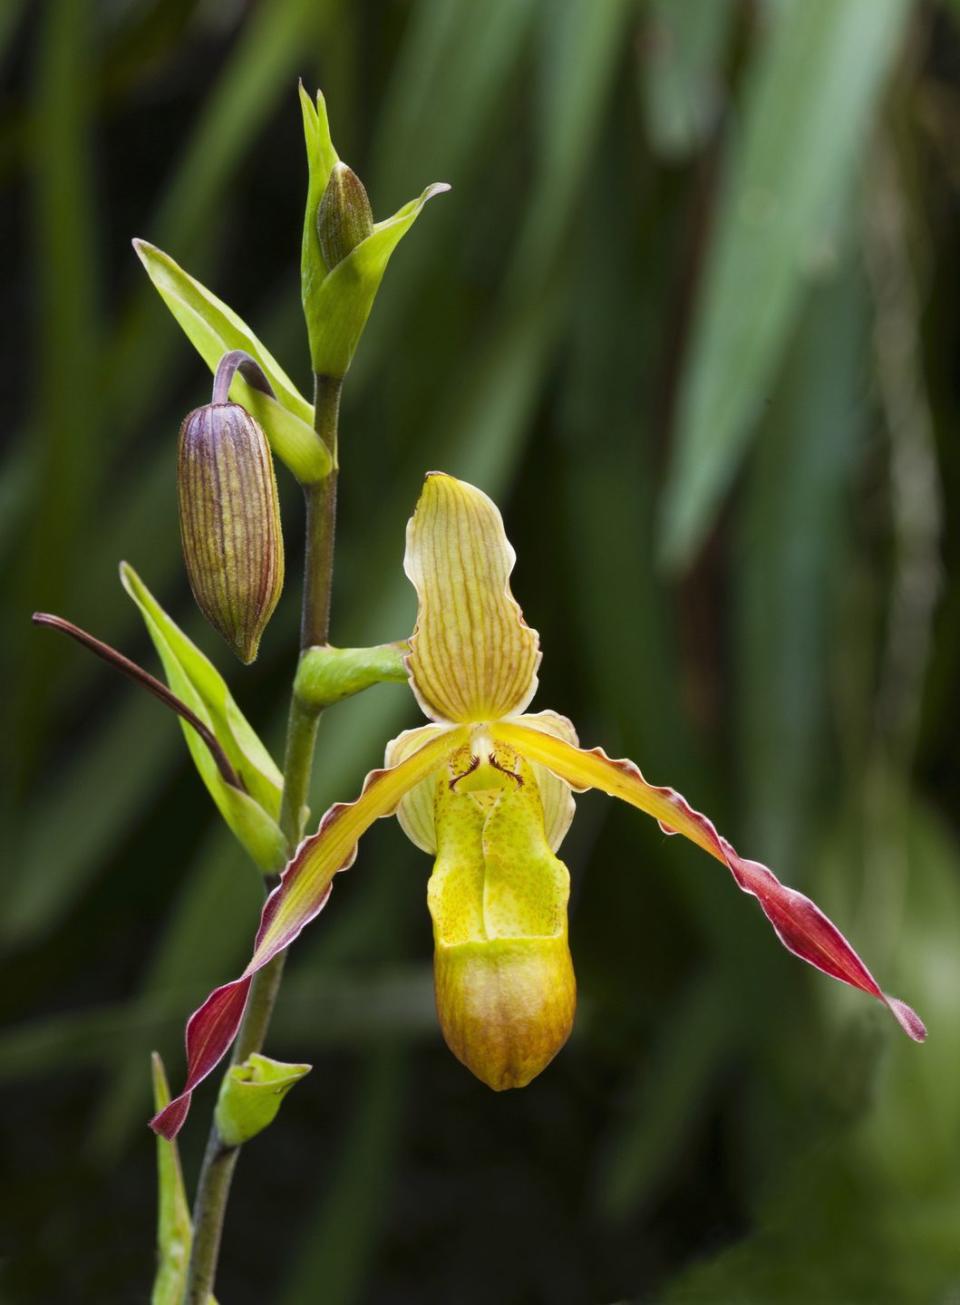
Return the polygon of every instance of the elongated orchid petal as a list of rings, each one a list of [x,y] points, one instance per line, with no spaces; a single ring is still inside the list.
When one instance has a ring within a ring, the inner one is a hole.
[[[558,738],[523,724],[501,721],[492,732],[531,761],[540,762],[577,790],[596,788],[621,799],[656,818],[666,834],[683,834],[726,866],[741,889],[755,897],[784,946],[794,954],[825,973],[871,995],[885,1004],[912,1040],[923,1041],[927,1033],[921,1020],[908,1005],[884,993],[853,948],[838,929],[808,897],[783,885],[765,865],[741,858],[707,818],[696,811],[673,789],[648,785],[638,768],[629,760],[611,760],[601,749],[581,750]]]
[[[465,741],[466,730],[443,732],[395,767],[370,772],[359,798],[351,803],[333,805],[322,818],[317,833],[303,841],[264,906],[251,960],[239,978],[214,990],[191,1017],[186,1030],[187,1076],[183,1091],[150,1121],[152,1129],[171,1140],[182,1126],[188,1112],[193,1090],[218,1064],[237,1035],[252,977],[280,952],[285,949],[322,910],[330,894],[333,876],[353,863],[359,838],[377,819],[392,814],[405,793],[441,765],[447,756]]]
[[[416,510],[408,525],[404,570],[416,589],[419,602],[417,622],[407,662],[412,688],[425,714],[433,720],[461,723],[500,719],[523,711],[535,693],[540,659],[538,634],[526,625],[508,584],[516,556],[506,537],[499,509],[481,490],[436,471],[427,476]]]

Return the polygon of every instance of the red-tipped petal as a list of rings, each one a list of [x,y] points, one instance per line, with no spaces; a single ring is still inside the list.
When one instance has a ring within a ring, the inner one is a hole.
[[[186,1045],[188,1072],[184,1090],[150,1121],[151,1129],[170,1140],[177,1135],[188,1114],[194,1088],[211,1072],[232,1044],[240,1026],[251,978],[245,977],[214,990],[202,1005],[189,1019],[186,1031]]]
[[[849,942],[814,902],[803,894],[784,885],[762,864],[740,858],[728,842],[717,834],[717,841],[723,852],[723,858],[741,889],[755,897],[784,946],[794,954],[824,972],[881,1000],[890,1010],[906,1033],[918,1042],[926,1038],[926,1027],[913,1010],[903,1002],[884,993]]]
[[[215,989],[189,1019],[186,1032],[187,1076],[183,1091],[150,1122],[153,1130],[172,1140],[182,1126],[189,1109],[192,1091],[217,1065],[231,1045],[239,1029],[252,976],[292,942],[322,910],[331,892],[333,875],[353,864],[359,838],[376,819],[392,814],[406,792],[442,764],[444,758],[464,741],[467,732],[458,728],[439,735],[395,767],[370,772],[359,797],[354,803],[333,805],[322,818],[317,833],[303,841],[264,906],[251,960],[240,978]]]
[[[649,785],[631,760],[611,760],[602,749],[581,750],[556,737],[519,723],[500,723],[495,732],[528,759],[544,765],[576,789],[598,788],[655,817],[666,834],[682,834],[727,866],[740,888],[755,897],[783,944],[797,956],[827,974],[869,994],[885,1004],[908,1035],[918,1042],[926,1037],[925,1027],[912,1008],[883,992],[850,943],[818,907],[804,895],[782,884],[765,865],[741,858],[729,842],[718,834],[712,823],[673,789]]]

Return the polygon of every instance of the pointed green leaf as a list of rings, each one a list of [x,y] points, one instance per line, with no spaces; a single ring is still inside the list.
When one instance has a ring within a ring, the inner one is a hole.
[[[307,1064],[289,1064],[255,1053],[241,1064],[231,1066],[223,1078],[216,1109],[216,1123],[222,1139],[228,1146],[239,1146],[251,1139],[272,1123],[287,1092],[313,1068]]]
[[[331,139],[324,97],[318,89],[314,104],[301,81],[299,89],[308,166],[308,184],[301,253],[301,282],[304,305],[309,300],[328,272],[321,256],[315,225],[317,212],[333,167],[339,160]]]
[[[183,1298],[192,1239],[192,1224],[184,1184],[177,1143],[157,1137],[158,1196],[157,1270],[150,1305],[179,1305]],[[151,1059],[154,1104],[157,1111],[169,1104],[170,1092],[162,1061],[158,1053],[154,1052]]]
[[[279,815],[283,777],[269,753],[238,707],[221,675],[210,661],[184,633],[162,608],[132,566],[122,562],[120,571],[122,584],[147,621],[157,628],[203,701],[212,720],[214,731],[253,796],[273,815]]]
[[[304,303],[314,371],[319,375],[341,378],[346,374],[370,312],[389,260],[398,243],[411,227],[430,198],[449,189],[445,183],[435,183],[425,189],[419,198],[408,202],[389,219],[375,225],[373,233],[358,246],[317,284],[315,275],[304,283]],[[319,259],[319,244],[314,234]]]
[[[129,564],[121,563],[121,583],[139,609],[163,665],[170,688],[212,729],[247,788],[246,794],[224,782],[205,744],[190,725],[182,723],[187,743],[199,773],[226,822],[263,870],[274,872],[286,861],[286,843],[278,825],[282,778],[272,759],[233,699],[219,672],[168,616]]]
[[[348,256],[330,270],[322,257],[316,223],[319,207],[338,156],[332,144],[324,97],[318,90],[315,105],[301,83],[300,94],[309,176],[302,242],[301,265],[302,296],[314,373],[340,380],[348,370],[393,249],[409,229],[430,197],[450,188],[441,182],[428,187],[420,197],[404,205],[393,217],[374,226],[373,233],[355,247]]]
[[[733,141],[729,171],[721,200],[681,394],[676,441],[664,511],[662,547],[665,562],[678,567],[688,562],[715,517],[721,497],[734,475],[784,349],[819,249],[830,235],[836,214],[853,185],[880,91],[895,54],[910,7],[906,0],[806,0],[781,6],[771,18],[771,34],[754,59],[747,91],[742,133]]]
[[[133,245],[156,290],[212,372],[224,353],[234,349],[243,349],[259,362],[277,396],[275,401],[251,386],[238,373],[231,386],[230,397],[250,411],[260,423],[275,454],[303,484],[324,479],[331,467],[329,454],[313,428],[313,408],[250,328],[222,301],[180,267],[168,254],[142,240],[136,240]]]

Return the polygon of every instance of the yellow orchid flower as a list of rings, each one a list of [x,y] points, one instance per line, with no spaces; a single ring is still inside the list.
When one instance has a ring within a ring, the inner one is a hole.
[[[546,1066],[567,1040],[575,1012],[575,982],[567,940],[568,871],[555,854],[573,817],[573,792],[596,787],[655,817],[666,833],[684,835],[728,868],[740,888],[755,897],[783,944],[801,959],[884,1002],[911,1038],[923,1040],[925,1027],[909,1006],[884,994],[849,943],[809,898],[781,884],[766,866],[741,858],[710,822],[673,790],[649,785],[633,762],[612,760],[601,749],[581,750],[572,723],[554,712],[525,713],[536,691],[540,655],[538,633],[526,625],[508,584],[515,559],[497,507],[483,492],[446,474],[430,473],[408,528],[404,568],[419,597],[418,619],[406,661],[410,685],[430,724],[406,732],[386,746],[385,768],[370,773],[356,802],[334,805],[298,849],[264,908],[251,959],[241,977],[213,991],[187,1025],[188,1076],[183,1092],[151,1121],[157,1131],[172,1138],[186,1117],[192,1091],[222,1058],[236,1035],[252,976],[295,938],[326,904],[335,874],[353,864],[360,836],[379,818],[395,813],[412,842],[436,857],[427,895],[434,928],[437,1009],[445,1038],[456,1056],[493,1089],[524,1086]]]

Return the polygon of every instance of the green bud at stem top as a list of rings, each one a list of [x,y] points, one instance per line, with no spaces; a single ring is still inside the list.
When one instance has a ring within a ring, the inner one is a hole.
[[[181,426],[178,460],[178,491],[182,547],[190,585],[200,610],[246,664],[255,659],[263,632],[277,604],[283,585],[284,557],[277,488],[270,451],[262,429],[244,408],[234,403],[211,403],[191,412]]]
[[[317,231],[322,258],[329,272],[346,258],[355,247],[373,233],[374,226],[371,206],[365,188],[357,175],[345,163],[337,162],[333,167],[317,211]]]

